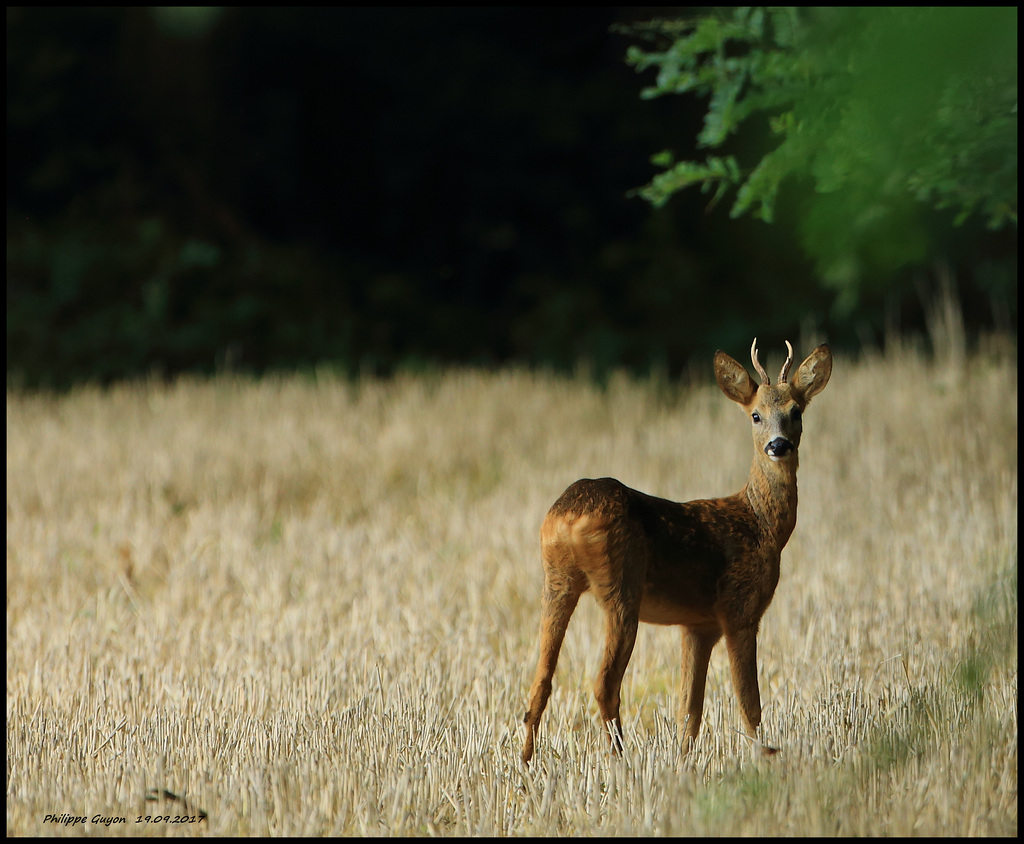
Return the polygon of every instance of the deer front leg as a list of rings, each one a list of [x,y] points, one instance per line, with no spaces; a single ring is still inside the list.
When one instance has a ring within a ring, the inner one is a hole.
[[[734,686],[748,734],[753,738],[757,739],[757,729],[761,720],[761,709],[758,682],[756,670],[756,629],[747,629],[727,634],[726,639],[732,677]]]
[[[757,742],[766,756],[776,753],[777,749],[760,744],[757,731],[761,721],[761,708],[756,665],[756,628],[748,628],[726,634],[726,641],[734,686],[746,727],[747,734]]]
[[[706,684],[706,677],[711,653],[721,634],[717,632],[711,633],[701,633],[682,627],[682,672],[679,717],[680,726],[684,728],[683,745],[684,754],[688,753],[698,735],[701,723]]]

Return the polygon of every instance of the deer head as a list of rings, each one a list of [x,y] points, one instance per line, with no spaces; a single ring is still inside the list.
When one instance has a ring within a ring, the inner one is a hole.
[[[727,397],[741,405],[751,420],[755,452],[774,462],[790,460],[796,456],[802,431],[802,414],[811,398],[822,390],[828,382],[832,368],[832,355],[826,343],[818,346],[799,366],[791,381],[787,378],[793,361],[793,348],[786,340],[788,355],[781,369],[777,385],[773,385],[759,360],[755,337],[751,350],[752,363],[762,382],[760,386],[755,383],[744,367],[724,352],[718,350],[714,359],[714,370],[718,384]]]

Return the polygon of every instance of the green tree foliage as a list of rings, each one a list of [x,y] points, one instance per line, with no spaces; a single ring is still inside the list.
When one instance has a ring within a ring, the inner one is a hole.
[[[696,185],[714,193],[713,203],[735,188],[732,217],[749,212],[772,223],[783,182],[791,186],[800,211],[800,239],[824,280],[852,304],[868,277],[883,278],[902,266],[919,262],[934,251],[935,237],[927,219],[934,209],[950,209],[956,226],[976,213],[991,230],[1017,224],[1017,13],[1015,8],[721,8],[691,20],[659,20],[633,30],[668,45],[663,49],[630,48],[627,59],[638,71],[657,68],[656,83],[643,91],[644,98],[690,93],[709,98],[698,148],[727,151],[742,128],[746,141],[770,130],[770,141],[740,150],[759,160],[743,165],[734,154],[708,155],[704,161],[676,161],[668,150],[651,159],[664,170],[637,192],[659,207],[679,190]]]

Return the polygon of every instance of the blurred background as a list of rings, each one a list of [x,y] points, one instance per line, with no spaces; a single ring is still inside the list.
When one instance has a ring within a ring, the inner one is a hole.
[[[690,187],[658,206],[633,193],[661,172],[651,156],[671,149],[676,159],[705,157],[698,144],[709,102],[695,95],[640,97],[658,73],[626,62],[628,47],[645,42],[636,22],[694,14],[692,10],[627,8],[326,10],[209,7],[194,9],[7,9],[7,385],[48,387],[186,372],[307,370],[326,365],[354,375],[451,365],[527,365],[604,374],[614,368],[679,375],[708,365],[717,347],[741,355],[757,333],[761,348],[779,351],[783,339],[822,338],[850,351],[913,335],[934,338],[945,313],[969,345],[992,333],[1016,336],[1016,10],[1012,11],[1013,155],[995,168],[1014,183],[1008,222],[917,199],[882,219],[886,243],[904,247],[858,264],[858,272],[828,272],[807,244],[846,226],[844,195],[834,194],[833,216],[811,213],[799,190],[780,191],[771,224],[749,214],[730,218],[730,204]],[[732,154],[747,155],[770,133],[756,130],[730,140]],[[898,45],[884,55],[898,62],[886,81],[899,86]],[[993,56],[983,31],[972,46]],[[937,60],[962,46],[937,43]]]

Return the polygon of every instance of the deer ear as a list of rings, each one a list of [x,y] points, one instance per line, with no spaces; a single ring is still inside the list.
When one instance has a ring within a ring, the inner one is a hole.
[[[757,391],[757,386],[753,381],[744,367],[723,351],[717,351],[714,358],[714,370],[717,382],[722,390],[728,398],[744,406],[750,403]]]
[[[827,384],[831,375],[833,359],[828,344],[822,344],[815,349],[801,364],[791,383],[794,390],[802,395],[805,401],[809,401],[812,397],[823,390]]]

